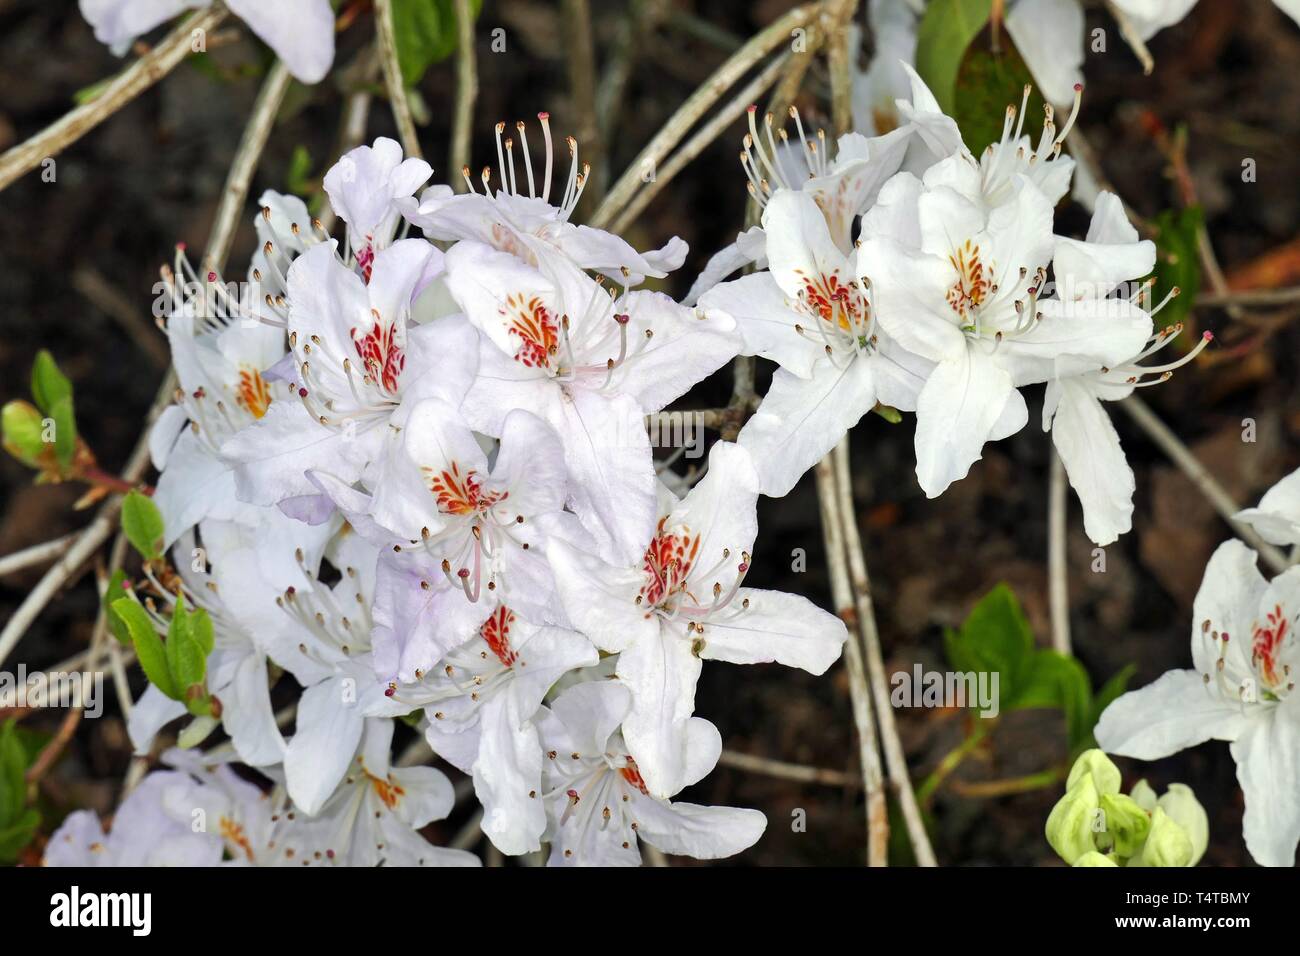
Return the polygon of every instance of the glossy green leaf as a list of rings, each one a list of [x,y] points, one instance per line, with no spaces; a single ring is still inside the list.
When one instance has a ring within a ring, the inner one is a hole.
[[[72,387],[70,382],[58,367],[48,350],[41,350],[34,361],[31,380],[31,387],[33,398],[40,409],[49,415],[59,400],[72,397]]]
[[[131,491],[124,500],[122,508],[122,528],[128,540],[145,559],[152,560],[161,557],[165,529],[161,514],[151,498],[137,491]]]
[[[430,66],[447,58],[456,50],[458,39],[454,0],[391,0],[398,57],[404,83],[409,87],[417,84]],[[471,0],[472,13],[476,18],[482,6],[482,0]]]
[[[169,627],[165,649],[168,666],[174,686],[183,693],[187,700],[191,699],[191,690],[195,685],[202,686],[206,675],[206,658],[211,646],[211,624],[204,610],[188,611],[183,596],[178,598]],[[201,633],[206,622],[206,641]]]
[[[1164,328],[1180,323],[1188,324],[1201,281],[1201,269],[1198,251],[1198,235],[1203,223],[1203,214],[1200,206],[1189,206],[1179,210],[1166,210],[1158,214],[1153,223],[1157,250],[1155,273],[1156,282],[1152,290],[1152,305],[1159,304],[1174,287],[1179,288],[1179,295],[1167,303],[1155,317],[1157,328]],[[1176,346],[1185,352],[1196,344],[1195,328],[1189,326],[1187,332],[1176,341]]]
[[[933,0],[927,6],[918,28],[915,68],[930,88],[943,112],[953,116],[955,110],[957,77],[967,49],[989,21],[992,8],[992,0]]]
[[[112,609],[125,623],[129,631],[137,657],[147,678],[169,698],[180,701],[182,696],[171,676],[167,652],[147,612],[134,598],[124,597],[116,600],[112,605]]]
[[[102,601],[107,625],[111,634],[121,643],[128,646],[132,644],[131,633],[126,623],[113,608],[114,603],[120,599],[131,599],[123,583],[125,579],[125,572],[119,568],[111,577],[105,590]]]
[[[1032,85],[1032,76],[1020,55],[1003,32],[999,52],[995,53],[980,43],[973,44],[963,56],[955,82],[953,116],[969,149],[978,158],[990,144],[1001,140],[1007,106],[1013,105],[1019,113],[1026,85]],[[1034,86],[1025,107],[1021,131],[1037,144],[1042,132],[1044,116],[1044,100]]]

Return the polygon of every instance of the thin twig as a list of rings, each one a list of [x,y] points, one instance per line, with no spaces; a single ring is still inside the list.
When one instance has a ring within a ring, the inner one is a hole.
[[[682,169],[697,157],[724,132],[771,86],[786,67],[793,54],[788,53],[775,60],[747,85],[658,170],[653,178],[631,201],[612,227],[614,234],[621,234],[637,218],[660,191],[671,182]]]
[[[585,185],[581,202],[582,211],[589,211],[603,196],[607,180],[604,153],[596,105],[596,63],[589,0],[561,0],[566,38],[564,58],[568,69],[568,77],[576,119],[576,137],[581,146],[583,159],[590,163],[591,173]]]
[[[1275,289],[1253,289],[1237,291],[1228,290],[1222,293],[1204,293],[1198,294],[1193,304],[1193,308],[1225,308],[1231,306],[1262,307],[1286,305],[1300,302],[1300,286]]]
[[[792,30],[805,26],[822,8],[822,3],[808,3],[790,11],[749,40],[689,97],[642,150],[614,186],[591,218],[590,225],[604,229],[628,203],[643,184],[643,175],[648,170],[656,170],[674,146],[681,141],[700,118],[759,61],[782,42],[788,42]]]
[[[828,455],[815,466],[823,535],[834,602],[837,612],[848,628],[848,638],[845,644],[844,657],[848,676],[853,717],[858,737],[860,770],[862,775],[865,798],[867,861],[870,866],[886,866],[889,827],[880,754],[861,648],[857,638],[857,612],[854,606],[845,554],[842,523],[839,516],[832,456]]]
[[[377,39],[387,92],[407,157],[423,158],[398,58],[391,0],[375,0],[375,9],[377,28]]]
[[[1188,448],[1141,399],[1131,395],[1118,403],[1182,471],[1202,493],[1230,527],[1234,533],[1260,554],[1275,571],[1281,572],[1289,566],[1289,560],[1279,549],[1265,541],[1251,525],[1238,521],[1234,516],[1242,509],[1191,452]]]
[[[1049,595],[1052,645],[1057,652],[1066,655],[1071,655],[1071,639],[1069,615],[1067,554],[1066,543],[1067,519],[1066,468],[1053,447],[1049,452],[1051,458],[1049,483],[1048,524],[1049,545],[1048,551]]]
[[[468,166],[470,161],[473,112],[478,92],[474,26],[470,0],[455,0],[458,36],[457,59],[457,85],[450,158],[449,175],[462,191],[468,186],[459,172]]]
[[[861,787],[861,781],[854,775],[841,771],[779,761],[729,750],[723,750],[718,765],[735,769],[796,782],[857,789]]]
[[[95,99],[74,109],[36,135],[0,155],[0,191],[18,178],[75,142],[172,71],[193,50],[193,39],[197,31],[209,32],[226,17],[225,7],[217,3],[180,23],[155,47],[112,80]]]
[[[851,581],[857,608],[857,621],[864,646],[871,693],[875,708],[886,766],[918,865],[933,868],[937,863],[912,785],[905,755],[890,701],[889,684],[884,665],[882,646],[874,610],[870,581],[855,513],[851,479],[849,438],[847,434],[833,452],[839,517],[843,527]]]
[[[0,578],[28,568],[54,560],[67,551],[79,534],[75,532],[70,534],[23,549],[0,558]]]
[[[827,0],[822,15],[822,28],[827,34],[827,58],[831,79],[831,94],[832,120],[837,138],[852,130],[851,83],[851,52],[849,48],[850,35],[848,27],[857,5],[856,0]]]

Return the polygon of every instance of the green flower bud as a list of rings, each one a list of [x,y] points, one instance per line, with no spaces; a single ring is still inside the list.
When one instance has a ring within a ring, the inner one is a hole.
[[[1130,795],[1147,813],[1152,813],[1157,805],[1157,794],[1144,778],[1131,788]]]
[[[1066,788],[1069,792],[1083,775],[1091,776],[1098,795],[1119,794],[1121,782],[1121,772],[1102,750],[1094,748],[1086,751],[1077,758],[1067,779]]]
[[[1053,808],[1047,820],[1045,831],[1048,842],[1067,864],[1073,865],[1080,857],[1097,849],[1095,841],[1097,822],[1101,817],[1096,786],[1090,773],[1081,776]]]
[[[1126,859],[1138,853],[1151,828],[1151,821],[1146,811],[1133,799],[1122,794],[1102,794],[1099,800],[1101,811],[1104,815],[1105,836],[1097,840],[1099,848],[1112,850],[1121,859]]]
[[[42,469],[49,465],[53,457],[53,445],[45,440],[45,426],[43,414],[30,403],[23,401],[12,401],[4,405],[1,416],[3,423],[3,447],[12,456],[29,467]]]
[[[1191,859],[1184,866],[1194,866],[1203,857],[1208,845],[1208,818],[1206,812],[1195,796],[1191,788],[1183,784],[1175,783],[1170,785],[1165,794],[1159,798],[1158,808],[1183,830],[1189,838],[1192,851]]]
[[[1185,867],[1192,864],[1194,852],[1191,839],[1186,831],[1158,806],[1151,817],[1149,833],[1139,855],[1129,863],[1134,866],[1171,867]]]
[[[1086,853],[1079,857],[1073,864],[1074,867],[1118,867],[1117,863],[1105,854],[1093,850]]]

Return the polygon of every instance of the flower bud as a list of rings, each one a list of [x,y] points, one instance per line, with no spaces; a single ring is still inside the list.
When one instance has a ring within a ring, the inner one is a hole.
[[[1189,838],[1192,851],[1191,857],[1186,866],[1194,866],[1203,857],[1208,845],[1208,818],[1206,812],[1195,796],[1191,788],[1183,784],[1173,783],[1158,801],[1158,808],[1183,830]]]
[[[1118,867],[1118,864],[1108,856],[1093,850],[1082,855],[1074,862],[1073,866],[1078,867]]]
[[[1048,842],[1067,864],[1073,865],[1080,857],[1097,849],[1095,842],[1097,822],[1100,814],[1097,790],[1091,774],[1083,774],[1053,808],[1047,820],[1045,831]]]
[[[1101,810],[1104,815],[1105,834],[1097,839],[1098,848],[1110,849],[1121,859],[1126,859],[1137,854],[1148,834],[1152,823],[1146,811],[1133,799],[1122,794],[1102,794],[1099,800]]]
[[[1131,861],[1131,866],[1184,867],[1191,865],[1194,855],[1193,845],[1188,833],[1158,805],[1151,818],[1149,833],[1139,855]]]
[[[1077,758],[1067,779],[1066,787],[1067,791],[1073,788],[1077,781],[1085,775],[1091,776],[1098,794],[1119,794],[1121,782],[1121,772],[1102,750],[1094,748],[1086,751]]]
[[[1142,779],[1137,782],[1130,791],[1130,795],[1147,813],[1152,813],[1157,805],[1157,795],[1154,789],[1148,784],[1146,780]]]

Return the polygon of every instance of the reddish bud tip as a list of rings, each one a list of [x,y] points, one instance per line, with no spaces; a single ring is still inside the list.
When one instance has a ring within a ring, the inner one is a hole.
[[[1083,88],[1083,83],[1076,83],[1073,88],[1075,92],[1082,92]]]
[[[549,112],[542,111],[537,114],[539,120],[544,121],[549,120]]]
[[[217,273],[214,271],[208,271],[207,277],[209,282],[213,282],[217,281]]]
[[[1214,337],[1214,333],[1208,330],[1203,333],[1203,338],[1206,342],[1213,341]]]

